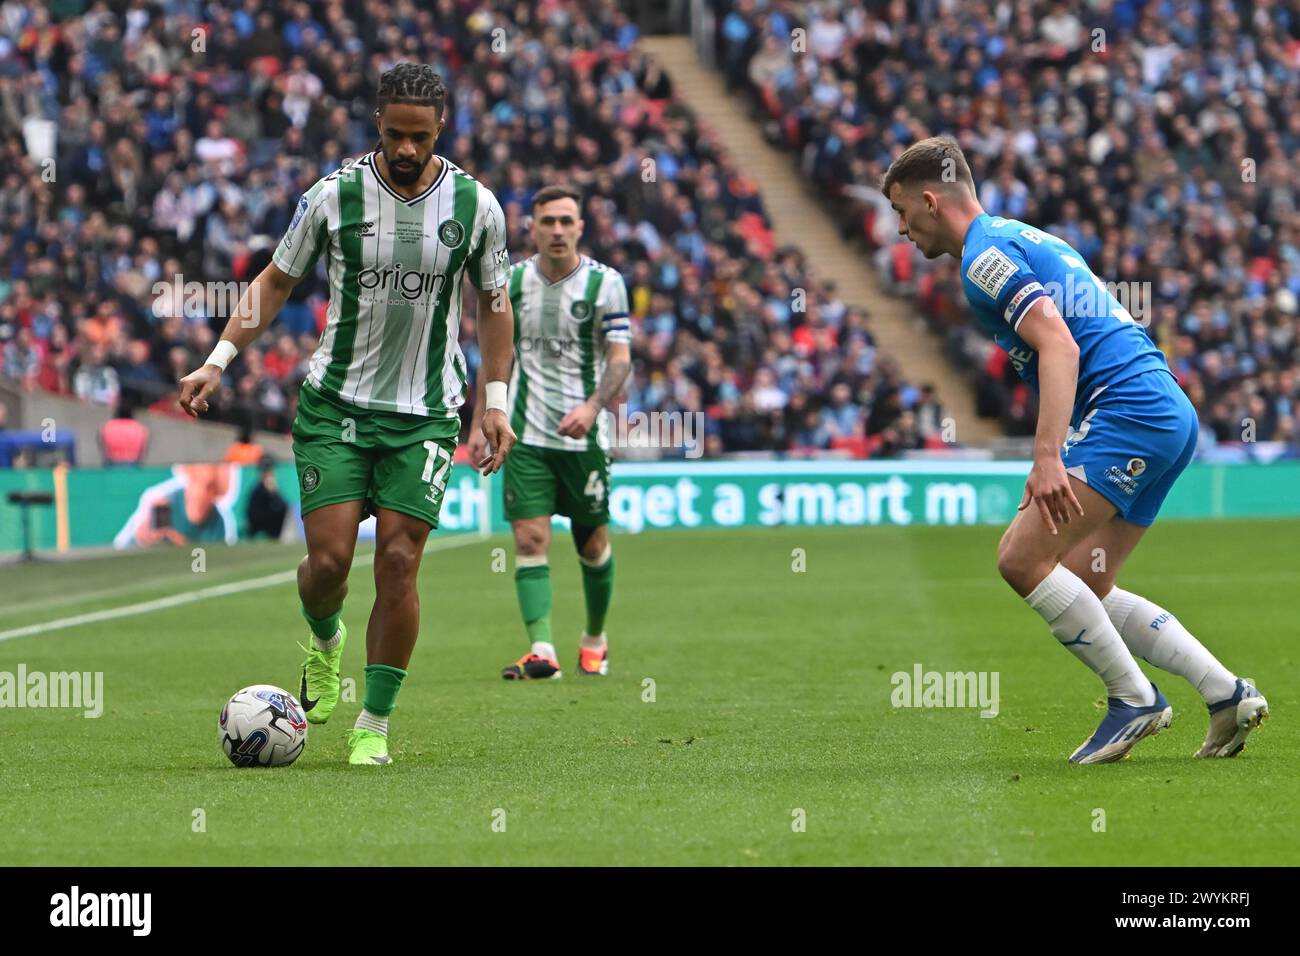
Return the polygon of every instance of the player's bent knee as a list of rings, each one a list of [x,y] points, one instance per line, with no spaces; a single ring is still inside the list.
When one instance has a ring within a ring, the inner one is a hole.
[[[527,524],[521,523],[514,528],[514,536],[517,555],[528,557],[542,556],[546,554],[549,546],[549,525]]]
[[[1011,531],[1009,527],[1000,540],[997,549],[997,566],[999,573],[1004,579],[1008,579],[1008,574],[1014,573],[1015,563],[1013,550],[1010,543],[1011,539]]]
[[[391,545],[376,554],[375,573],[376,586],[378,590],[398,589],[403,590],[413,587],[420,561],[420,553],[412,547],[401,545]]]
[[[999,541],[997,548],[998,561],[1000,562],[1004,553],[1008,550],[1014,524],[1005,530]]]
[[[1015,585],[1020,577],[1021,571],[1020,567],[1012,555],[1000,548],[997,563],[998,574],[1009,584]]]
[[[608,544],[607,525],[589,526],[574,524],[572,531],[576,550],[581,557],[588,560],[596,560],[604,554]]]
[[[582,559],[589,562],[596,562],[601,560],[607,554],[613,555],[606,538],[598,542],[589,542],[587,546],[580,550],[579,554]]]
[[[1027,555],[1008,546],[1005,538],[1003,545],[999,547],[997,565],[999,574],[1011,587],[1023,596],[1029,594],[1050,572],[1055,562],[1048,562],[1031,555]]]
[[[341,586],[347,579],[350,569],[351,559],[349,555],[339,552],[324,551],[308,555],[308,566],[312,582],[321,586],[334,587]]]
[[[532,557],[545,555],[547,550],[547,543],[544,537],[540,535],[521,535],[516,537],[516,552],[519,556]]]

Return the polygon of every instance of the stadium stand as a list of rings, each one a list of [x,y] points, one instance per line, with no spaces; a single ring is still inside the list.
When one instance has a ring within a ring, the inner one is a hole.
[[[1111,0],[1090,5],[1084,21],[1064,2],[961,3],[939,0],[873,5],[834,2],[766,4],[747,0],[715,0],[717,62],[733,88],[750,90],[772,137],[796,153],[802,169],[845,212],[845,233],[863,237],[883,278],[896,292],[912,296],[959,366],[974,368],[982,413],[999,417],[1010,434],[1032,434],[1035,402],[1005,361],[968,322],[955,261],[928,262],[896,234],[896,219],[875,186],[890,160],[918,137],[954,134],[971,160],[982,203],[993,214],[1028,220],[1071,241],[1100,276],[1135,292],[1144,322],[1202,416],[1202,449],[1218,442],[1300,442],[1296,419],[1300,380],[1300,173],[1289,159],[1300,147],[1300,14],[1293,4]]]
[[[614,3],[483,4],[380,2],[302,2],[8,3],[0,5],[0,143],[6,171],[0,209],[0,372],[32,387],[114,407],[121,401],[172,413],[175,381],[207,355],[234,301],[193,294],[188,283],[246,282],[263,266],[307,186],[373,145],[373,92],[379,72],[404,59],[432,62],[449,79],[451,113],[439,150],[495,190],[507,212],[514,257],[528,250],[523,226],[532,192],[546,181],[573,181],[586,192],[587,251],[624,273],[638,330],[626,410],[707,411],[707,452],[842,448],[859,455],[892,453],[935,441],[936,399],[875,348],[866,309],[839,300],[834,287],[818,280],[797,248],[776,248],[757,188],[673,96],[672,79],[638,49],[636,28]],[[298,387],[324,318],[324,283],[320,276],[299,286],[274,327],[231,368],[215,410],[217,419],[283,433],[292,421]],[[461,333],[471,372],[479,361],[471,319]]]

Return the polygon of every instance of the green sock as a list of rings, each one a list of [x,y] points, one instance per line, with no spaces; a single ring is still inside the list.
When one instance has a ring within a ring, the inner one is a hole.
[[[314,635],[322,641],[329,641],[337,633],[342,610],[342,605],[332,614],[318,619],[311,616],[303,604],[302,613]]]
[[[407,674],[407,670],[384,664],[369,664],[364,667],[365,677],[364,709],[375,716],[388,717],[395,708],[397,696],[403,681]]]
[[[604,630],[606,615],[612,599],[614,575],[614,562],[612,551],[605,563],[598,566],[592,566],[584,560],[581,562],[584,592],[587,610],[587,634],[593,637],[599,636]]]
[[[527,629],[530,642],[551,642],[551,611],[552,597],[549,564],[516,567],[515,576],[516,592],[523,620]]]

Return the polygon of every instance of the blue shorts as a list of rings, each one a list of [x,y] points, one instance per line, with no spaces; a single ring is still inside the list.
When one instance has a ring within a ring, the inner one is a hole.
[[[1195,452],[1199,430],[1196,411],[1170,371],[1150,370],[1095,393],[1085,405],[1080,421],[1073,425],[1061,452],[1067,472],[1112,502],[1124,520],[1143,527],[1151,526],[1168,492]]]

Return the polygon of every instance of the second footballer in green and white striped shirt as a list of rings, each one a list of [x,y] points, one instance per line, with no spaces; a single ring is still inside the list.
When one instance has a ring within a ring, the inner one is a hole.
[[[561,670],[551,633],[551,588],[548,557],[553,514],[568,516],[581,565],[587,622],[580,640],[578,668],[580,674],[605,675],[609,669],[605,620],[613,592],[614,563],[608,536],[610,467],[609,406],[619,394],[630,370],[630,325],[626,287],[619,272],[576,252],[583,228],[577,191],[548,185],[533,198],[531,234],[538,253],[512,267],[507,286],[515,319],[515,365],[509,388],[510,423],[518,439],[503,468],[505,517],[511,522],[516,547],[516,591],[530,646],[527,654],[501,672],[506,679],[559,678]],[[471,456],[478,453],[479,430],[471,425]]]

